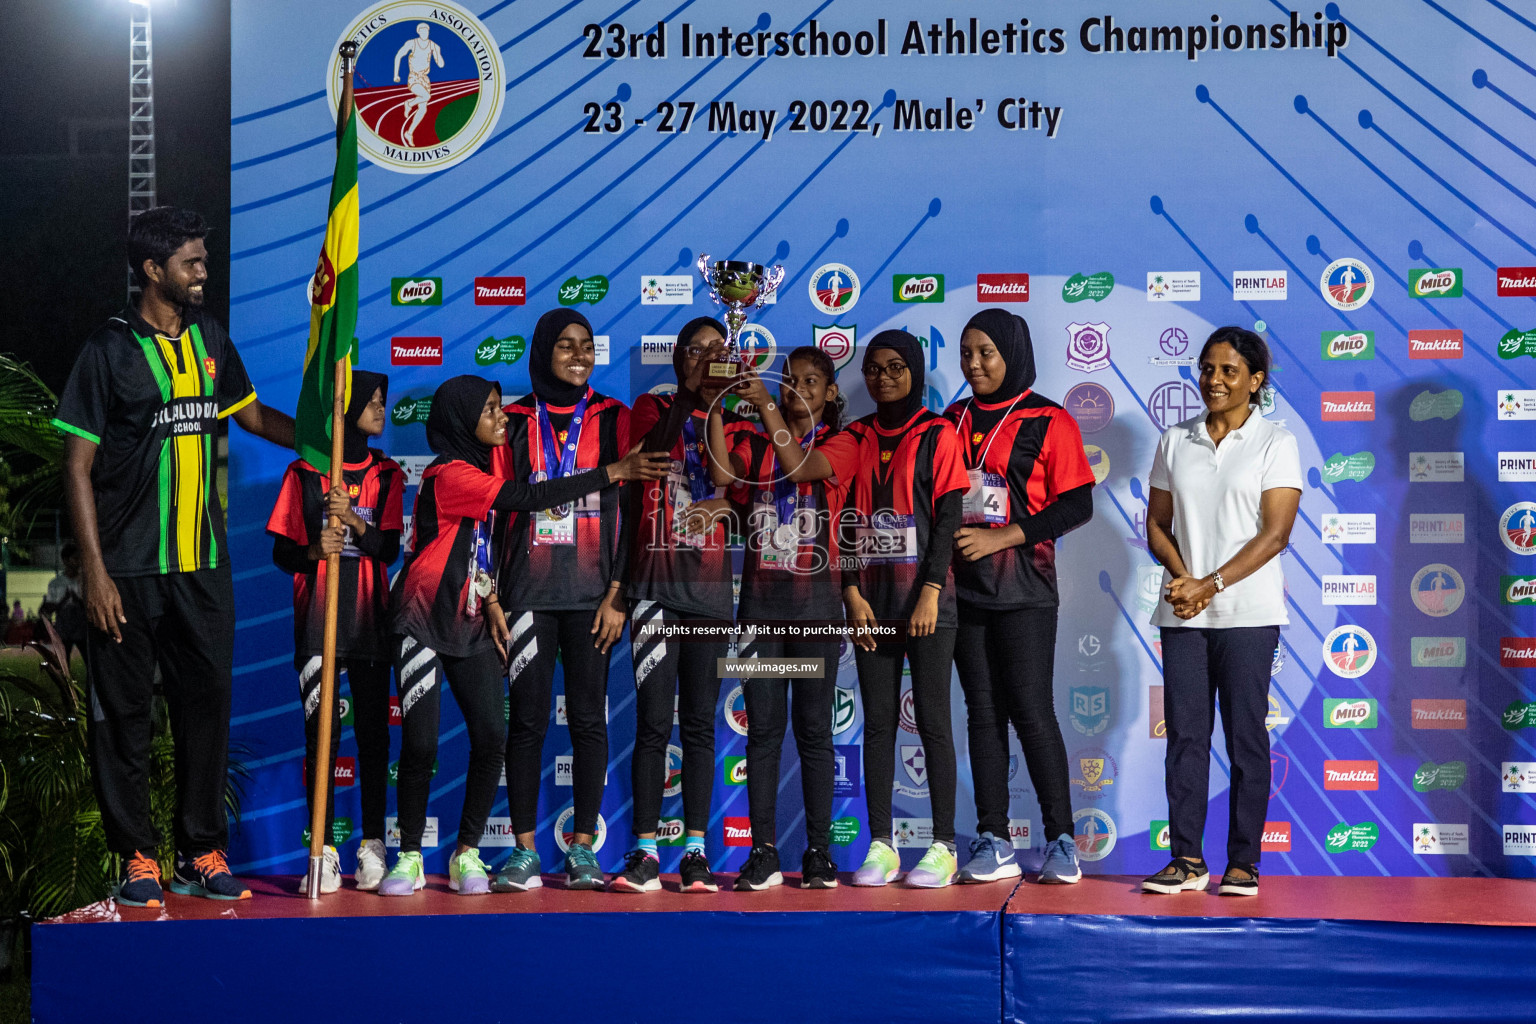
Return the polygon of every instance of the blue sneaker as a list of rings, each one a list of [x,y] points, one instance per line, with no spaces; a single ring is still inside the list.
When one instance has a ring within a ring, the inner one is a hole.
[[[537,851],[517,847],[490,884],[493,892],[519,892],[542,887],[541,861]]]
[[[595,890],[605,888],[606,881],[590,846],[573,843],[567,851],[564,863],[564,869],[567,876],[567,890]]]
[[[1021,870],[1009,840],[999,838],[991,832],[983,832],[970,845],[971,856],[965,868],[960,872],[957,880],[962,883],[982,883],[1021,876]]]
[[[131,858],[123,858],[123,874],[113,894],[116,902],[124,906],[158,908],[164,906],[164,895],[160,882],[160,867],[154,859],[136,851]]]
[[[1037,880],[1041,884],[1073,884],[1081,881],[1082,875],[1076,844],[1072,836],[1064,834],[1046,846],[1045,858]]]
[[[182,895],[191,895],[218,900],[242,900],[251,898],[251,892],[242,882],[231,874],[223,851],[214,850],[193,858],[188,858],[182,853],[177,853],[170,887],[172,892]]]

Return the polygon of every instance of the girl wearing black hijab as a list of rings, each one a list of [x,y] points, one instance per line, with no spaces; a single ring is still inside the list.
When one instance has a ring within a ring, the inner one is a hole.
[[[620,531],[621,487],[588,493],[574,504],[507,516],[501,552],[500,596],[510,631],[510,719],[506,750],[506,773],[510,815],[518,844],[491,885],[495,891],[522,891],[542,885],[535,841],[543,746],[550,715],[552,683],[558,658],[563,668],[565,700],[572,748],[573,836],[564,864],[568,889],[601,888],[605,881],[591,850],[603,794],[608,756],[606,705],[610,646],[622,635],[628,546]],[[501,479],[531,481],[563,478],[619,459],[630,446],[630,411],[622,402],[594,391],[588,384],[596,359],[591,324],[578,311],[560,307],[542,315],[531,338],[529,370],[534,391],[507,405],[507,443],[493,451],[493,474]]]
[[[1071,884],[1081,879],[1074,837],[1066,753],[1054,706],[1052,687],[1058,599],[1054,539],[1088,521],[1092,514],[1091,492],[1094,482],[1076,422],[1061,406],[1030,391],[1036,375],[1029,327],[1022,317],[995,307],[972,316],[961,336],[961,365],[974,397],[945,411],[961,438],[970,485],[963,506],[964,525],[955,534],[955,575],[961,617],[954,657],[967,703],[968,737],[978,816],[978,832],[960,882],[984,882],[1021,875],[1008,830],[1008,723],[1013,722],[1040,805],[1047,851],[1038,881]]]
[[[391,649],[387,630],[388,568],[398,558],[402,519],[403,472],[397,463],[367,443],[384,429],[388,377],[367,370],[352,370],[351,399],[344,415],[343,485],[327,494],[329,477],[301,458],[288,466],[266,530],[274,539],[273,562],[293,577],[295,667],[298,671],[305,728],[305,779],[312,778],[317,749],[324,600],[319,598],[326,583],[327,556],[341,553],[336,655],[348,681],[358,750],[356,768],[361,794],[361,836],[354,878],[358,889],[376,889],[383,877],[387,775],[389,758],[388,703]],[[323,894],[337,890],[341,880],[338,850],[326,842],[319,885]],[[325,819],[328,837],[334,824],[334,771]],[[339,726],[331,732],[331,763],[335,765],[342,731]],[[340,720],[340,686],[332,719]],[[305,797],[312,803],[314,790],[306,784]]]
[[[398,642],[394,653],[403,722],[397,798],[402,852],[377,891],[384,896],[407,896],[425,885],[421,847],[429,788],[437,751],[441,681],[451,686],[466,724],[471,749],[457,847],[450,859],[449,887],[465,895],[490,892],[490,879],[476,849],[498,787],[506,736],[502,697],[508,630],[493,575],[498,561],[492,549],[496,514],[556,508],[623,480],[659,478],[666,462],[635,450],[601,468],[535,483],[519,479],[501,480],[491,475],[493,449],[506,443],[507,416],[501,409],[501,389],[498,383],[468,375],[448,379],[434,393],[426,426],[427,442],[438,457],[425,469],[414,506],[412,556],[394,583],[389,627]]]
[[[922,747],[907,758],[909,774],[928,785],[933,817],[933,843],[905,880],[910,885],[932,889],[949,885],[956,869],[954,838],[955,757],[950,725],[951,668],[957,624],[954,582],[950,567],[955,532],[961,523],[961,499],[968,486],[957,435],[951,423],[923,408],[924,354],[918,339],[902,330],[877,333],[865,350],[862,374],[878,410],[804,453],[759,378],[749,378],[745,397],[757,405],[781,466],[797,481],[834,478],[848,490],[845,508],[856,512],[853,544],[840,542],[840,550],[857,550],[856,568],[844,573],[844,603],[856,632],[858,673],[865,716],[864,768],[871,841],[865,861],[853,876],[854,885],[885,885],[900,875],[900,860],[894,849],[891,814],[895,743],[904,660],[910,661],[915,710]],[[876,636],[875,627],[897,629],[897,634]]]

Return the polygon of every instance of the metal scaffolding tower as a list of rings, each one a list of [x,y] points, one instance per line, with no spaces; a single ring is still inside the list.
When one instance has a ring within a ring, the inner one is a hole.
[[[130,5],[130,78],[128,218],[156,206],[155,126],[153,95],[151,12],[149,0],[134,0]],[[128,273],[128,302],[135,304],[140,290],[131,267]]]

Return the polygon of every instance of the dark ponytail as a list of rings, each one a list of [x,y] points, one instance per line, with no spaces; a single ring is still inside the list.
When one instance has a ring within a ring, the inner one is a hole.
[[[826,352],[817,346],[800,346],[791,351],[786,358],[784,368],[787,372],[790,362],[797,359],[811,362],[818,372],[822,373],[829,383],[836,383],[836,372],[834,364]],[[843,409],[845,402],[840,389],[835,399],[825,403],[820,421],[835,433],[840,429]]]

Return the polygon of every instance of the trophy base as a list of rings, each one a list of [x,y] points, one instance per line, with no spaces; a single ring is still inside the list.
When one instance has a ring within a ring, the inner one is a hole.
[[[712,360],[706,364],[704,371],[704,379],[714,382],[723,382],[731,380],[742,372],[742,365],[739,359],[726,359],[724,360]]]

